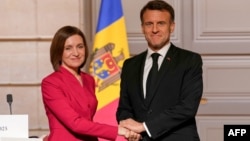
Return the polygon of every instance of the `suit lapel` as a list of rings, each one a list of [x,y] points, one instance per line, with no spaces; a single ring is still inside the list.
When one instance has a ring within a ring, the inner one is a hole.
[[[144,100],[144,97],[145,93],[144,95],[143,85],[143,81],[144,69],[145,63],[147,52],[146,50],[142,55],[143,56],[139,59],[142,59],[137,62],[142,62],[140,66],[140,79],[139,77],[140,81],[140,88],[141,94],[140,95],[142,100]]]
[[[80,84],[77,80],[72,74],[62,67],[61,68],[60,72],[61,71],[63,76],[62,77],[63,81],[64,79],[64,85],[65,93],[67,93],[67,97],[70,97],[71,101],[74,101],[75,107],[79,107],[79,109],[83,108],[84,110],[86,103],[87,105],[89,101],[90,103],[91,93],[90,91],[85,85],[89,85],[90,84],[85,84],[82,87]],[[83,76],[81,73],[81,77],[83,80]],[[86,82],[88,80],[84,78]]]

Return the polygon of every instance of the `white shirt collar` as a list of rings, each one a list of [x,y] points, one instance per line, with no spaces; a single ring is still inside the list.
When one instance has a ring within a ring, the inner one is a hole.
[[[169,43],[164,46],[164,47],[157,51],[158,54],[159,52],[160,56],[162,56],[164,58],[166,54],[170,47],[171,43],[169,41]],[[156,52],[153,51],[153,50],[148,47],[147,58],[147,59],[150,58],[151,54]]]

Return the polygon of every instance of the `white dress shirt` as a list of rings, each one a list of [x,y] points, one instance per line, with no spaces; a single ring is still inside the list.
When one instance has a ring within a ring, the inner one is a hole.
[[[153,51],[149,48],[148,47],[148,52],[146,57],[144,69],[143,79],[143,83],[144,99],[146,96],[146,85],[147,77],[152,66],[153,61],[151,55],[153,53],[157,53]],[[159,68],[157,69],[160,69],[161,65],[166,54],[170,46],[170,43],[168,43],[168,44],[163,47],[163,48],[156,52],[160,54],[159,58],[158,59],[158,64]]]

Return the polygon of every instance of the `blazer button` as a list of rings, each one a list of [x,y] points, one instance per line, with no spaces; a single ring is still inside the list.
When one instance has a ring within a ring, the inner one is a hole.
[[[148,112],[148,114],[151,114],[152,113],[152,109],[149,109]]]

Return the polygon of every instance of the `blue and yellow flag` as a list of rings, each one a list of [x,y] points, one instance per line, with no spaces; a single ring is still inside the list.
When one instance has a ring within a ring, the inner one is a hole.
[[[126,30],[125,21],[123,13],[121,0],[102,0],[101,3],[97,28],[94,42],[93,51],[92,61],[90,65],[90,73],[94,76],[96,83],[96,94],[98,101],[98,110],[108,105],[115,100],[119,98],[120,84],[120,78],[121,68],[123,63],[125,59],[129,57],[129,53],[127,37]]]
[[[125,59],[129,58],[129,53],[125,22],[123,13],[121,0],[102,0],[101,3],[98,22],[93,48],[92,60],[90,66],[90,71],[95,79],[96,85],[96,94],[98,101],[98,105],[97,112],[94,119],[96,121],[113,125],[117,125],[115,118],[115,114],[117,107],[119,97],[120,87],[120,78],[121,68]]]

